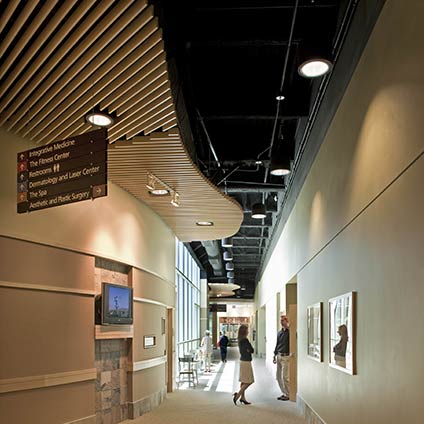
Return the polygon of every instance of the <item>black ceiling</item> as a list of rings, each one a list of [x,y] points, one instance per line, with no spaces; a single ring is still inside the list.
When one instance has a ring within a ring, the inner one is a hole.
[[[353,2],[348,1],[324,0],[307,1],[267,0],[184,1],[164,0],[155,2],[157,12],[161,19],[177,108],[177,113],[184,140],[201,171],[215,184],[238,201],[245,211],[242,227],[235,236],[233,249],[236,283],[246,287],[236,295],[249,298],[253,297],[261,262],[280,210],[285,188],[290,177],[274,177],[269,174],[270,145],[274,149],[284,144],[293,160],[298,152],[300,140],[323,78],[312,80],[301,77],[296,71],[303,56],[314,51],[325,54],[333,58]],[[212,268],[209,253],[199,242],[192,242],[191,246],[207,272],[209,281],[224,282],[228,279]],[[263,220],[251,219],[252,204],[264,201],[267,206],[267,217]],[[278,103],[276,97],[281,92],[286,98]]]

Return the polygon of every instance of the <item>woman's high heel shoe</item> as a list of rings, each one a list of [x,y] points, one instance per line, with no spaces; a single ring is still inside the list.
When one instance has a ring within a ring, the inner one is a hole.
[[[236,391],[233,395],[233,401],[234,405],[237,405],[237,397],[238,393]]]
[[[240,399],[240,402],[246,405],[250,405],[252,403],[250,402],[249,402],[244,399]]]

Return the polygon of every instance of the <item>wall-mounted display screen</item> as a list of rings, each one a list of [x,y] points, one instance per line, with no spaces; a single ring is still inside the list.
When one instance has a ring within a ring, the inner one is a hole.
[[[106,283],[102,283],[102,324],[133,324],[133,292],[132,288]]]

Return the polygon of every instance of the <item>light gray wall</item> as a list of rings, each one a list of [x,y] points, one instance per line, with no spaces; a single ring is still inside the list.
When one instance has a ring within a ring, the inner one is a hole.
[[[424,58],[422,44],[424,37],[424,2],[417,0],[400,1],[387,0],[325,139],[260,283],[257,298],[258,307],[268,303],[284,283],[298,275],[298,393],[327,424],[382,423],[421,423],[424,412],[422,397],[424,333],[421,326],[424,319],[423,297],[424,205],[422,188],[424,177],[424,118]],[[350,291],[358,292],[357,341],[357,375],[351,376],[329,367],[328,326],[328,299]],[[306,357],[306,307],[319,301],[324,302],[324,363],[318,363]]]

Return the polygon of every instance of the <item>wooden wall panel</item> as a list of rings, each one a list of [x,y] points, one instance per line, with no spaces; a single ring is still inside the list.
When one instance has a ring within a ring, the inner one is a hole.
[[[175,283],[166,281],[152,274],[145,271],[133,268],[130,273],[131,286],[134,288],[134,297],[137,298],[148,299],[154,301],[159,302],[171,307],[175,306]]]
[[[49,286],[90,290],[94,289],[94,258],[89,256],[28,242],[2,237],[0,237],[0,281],[34,284]]]
[[[134,302],[134,335],[132,347],[132,362],[136,362],[163,356],[165,355],[166,345],[166,336],[161,334],[161,319],[167,317],[166,308],[161,306],[147,303]],[[156,336],[156,345],[157,346],[145,349],[144,346],[144,336]],[[165,383],[165,375],[162,376],[163,386]]]
[[[152,395],[152,393],[157,393],[165,387],[165,372],[166,374],[165,364],[162,364],[155,367],[143,370],[130,374],[129,395],[129,401],[132,402],[136,402],[136,401]]]
[[[0,394],[0,419],[3,424],[50,424],[67,423],[94,415],[95,411],[94,407],[95,401],[94,381],[51,387],[42,389]]]
[[[1,363],[0,379],[4,379],[48,374],[89,369],[94,368],[94,297],[68,294],[17,289],[0,287],[0,332],[3,342],[0,351],[0,365]]]

